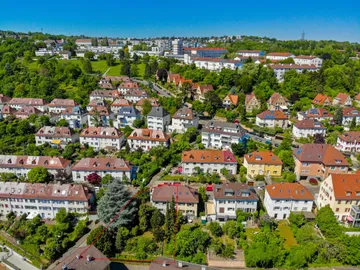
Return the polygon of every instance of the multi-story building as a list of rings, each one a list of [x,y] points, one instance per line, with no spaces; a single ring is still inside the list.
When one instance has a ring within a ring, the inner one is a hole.
[[[92,44],[92,40],[90,39],[77,39],[75,42],[76,45],[82,47],[90,47]]]
[[[12,108],[8,105],[3,105],[2,109],[1,110],[1,117],[5,119],[11,115],[18,119],[26,119],[31,115],[35,115],[39,116],[44,114],[43,112],[32,106],[24,106],[19,109],[16,109]]]
[[[314,99],[313,98],[312,104],[322,106],[331,106],[332,104],[332,98],[323,94],[319,93],[319,95],[318,93]]]
[[[339,136],[337,140],[336,149],[343,152],[348,152],[355,153],[360,152],[360,131],[348,131]]]
[[[281,110],[285,111],[288,109],[289,103],[288,99],[277,92],[274,92],[267,102],[267,106],[269,110]]]
[[[244,129],[240,125],[236,123],[232,123],[216,121],[211,120],[208,124],[204,125],[201,131],[202,140],[202,144],[207,148],[214,148],[219,149],[226,148],[230,148],[232,143],[237,143],[242,142],[245,138],[246,133]]]
[[[231,174],[235,175],[237,171],[237,165],[238,163],[233,153],[229,150],[191,150],[189,151],[184,151],[182,154],[182,174],[187,175],[192,175],[198,173],[199,171],[209,173],[220,173],[222,169],[226,169]]]
[[[125,126],[128,126],[132,128],[134,127],[133,125],[134,121],[140,119],[141,117],[140,113],[135,107],[131,106],[127,106],[125,107],[121,107],[121,109],[120,109],[115,117],[114,126],[118,128],[125,128]]]
[[[338,93],[338,94],[333,100],[333,105],[348,106],[352,106],[352,99],[348,94],[344,93]]]
[[[222,58],[220,57],[228,52],[228,50],[224,48],[184,48],[184,54],[187,54],[191,56],[191,57],[208,58]]]
[[[287,183],[283,182],[265,186],[265,190],[264,205],[266,209],[269,216],[279,220],[288,218],[291,212],[311,212],[313,207],[314,199],[313,195],[308,191],[305,187],[298,183]]]
[[[187,64],[195,64],[195,66],[201,69],[206,69],[212,71],[220,72],[223,68],[234,70],[239,69],[241,69],[245,61],[241,60],[226,59],[220,58],[194,58],[188,59],[186,54],[184,57],[184,61],[189,63]]]
[[[135,104],[142,99],[150,98],[147,92],[142,90],[129,90],[129,92],[128,90],[124,96],[124,98],[130,102]]]
[[[71,107],[77,106],[78,105],[74,100],[70,99],[53,99],[48,105],[48,109],[49,113],[54,113],[58,114],[63,112],[66,108]]]
[[[225,183],[227,184],[214,185],[213,194],[213,200],[215,211],[215,219],[221,221],[226,221],[230,219],[236,219],[236,210],[240,210],[244,212],[254,213],[257,211],[258,199],[255,191],[249,186],[245,184],[241,183]]]
[[[331,120],[333,119],[333,115],[323,108],[311,108],[304,112],[298,112],[297,115],[298,120],[300,120],[311,119],[319,121]]]
[[[117,99],[112,103],[110,108],[111,112],[115,114],[116,115],[117,115],[122,107],[125,107],[132,106],[130,102],[128,100],[120,98],[121,99]]]
[[[78,182],[86,182],[89,175],[95,173],[101,177],[103,177],[108,174],[112,176],[115,179],[119,179],[123,181],[131,181],[136,174],[136,168],[130,165],[130,163],[120,158],[114,158],[106,157],[104,158],[84,158],[78,161],[73,165],[72,169],[72,173],[73,181]]]
[[[287,64],[273,64],[268,66],[273,69],[276,77],[279,82],[282,82],[284,79],[285,73],[291,70],[295,70],[298,73],[303,73],[305,70],[309,72],[314,72],[319,70],[319,68],[314,65],[305,65]]]
[[[295,138],[305,138],[312,137],[316,134],[320,134],[324,136],[325,138],[326,132],[326,127],[320,122],[316,120],[312,119],[307,119],[296,122],[293,126],[293,128],[292,133]]]
[[[70,128],[80,128],[83,126],[81,125],[87,124],[88,119],[88,115],[80,106],[76,106],[74,107],[70,107],[66,108],[62,113],[61,112],[60,119],[64,119],[69,125]]]
[[[47,104],[44,99],[38,98],[12,98],[8,103],[9,106],[17,110],[21,109],[23,107],[29,106],[34,107],[40,111],[43,112],[47,111]]]
[[[288,127],[288,117],[280,110],[266,110],[256,116],[256,125],[261,127],[274,128],[278,127],[284,129]]]
[[[81,185],[65,184],[43,184],[37,183],[33,184],[29,183],[9,182],[1,183],[0,190],[0,214],[4,216],[13,211],[17,216],[21,216],[23,214],[27,214],[27,218],[31,219],[38,215],[45,219],[46,218],[54,219],[57,213],[62,207],[68,212],[70,212],[81,214],[86,214],[91,208],[92,201],[94,200],[93,196],[86,187]]]
[[[182,133],[186,132],[187,129],[193,127],[197,128],[198,126],[198,120],[199,120],[195,112],[191,109],[187,107],[183,107],[178,110],[172,117],[172,123],[168,127],[169,132],[173,132]]]
[[[293,58],[294,59],[294,63],[298,65],[313,65],[317,67],[317,68],[321,68],[323,61],[321,58],[314,56],[310,56],[300,55]]]
[[[187,186],[178,184],[163,184],[151,188],[150,196],[150,200],[153,206],[158,209],[165,215],[167,210],[167,206],[172,200],[176,200],[178,211],[181,211],[183,215],[190,219],[197,217],[198,213],[199,196],[195,190]]]
[[[170,142],[170,137],[165,132],[161,130],[143,129],[135,129],[130,135],[127,139],[129,145],[131,150],[136,150],[140,148],[144,151],[149,151],[152,147],[161,146],[165,146],[165,147],[169,146]]]
[[[345,126],[350,126],[354,120],[355,119],[356,126],[360,124],[360,112],[355,108],[343,108],[342,111],[343,115],[342,120],[342,125]]]
[[[223,106],[226,108],[230,108],[232,106],[236,106],[238,105],[239,97],[238,95],[234,94],[229,94],[224,98],[223,102]]]
[[[104,76],[100,79],[99,84],[100,88],[107,89],[114,89],[115,85],[120,84],[123,82],[131,81],[131,79],[127,76]]]
[[[272,177],[280,177],[282,173],[282,167],[283,163],[278,156],[271,152],[265,151],[257,151],[244,155],[244,166],[247,170],[247,176],[254,179],[258,175],[262,175]]]
[[[172,41],[172,54],[175,55],[183,55],[183,41],[180,39],[176,39]]]
[[[280,61],[285,60],[289,58],[293,58],[296,56],[291,53],[285,52],[271,52],[273,53],[269,53],[266,55],[266,59],[277,61]]]
[[[38,146],[47,143],[53,146],[59,147],[63,148],[70,143],[75,143],[79,138],[78,134],[71,131],[71,129],[67,127],[61,127],[43,126],[35,135],[36,145]]]
[[[110,121],[114,119],[113,113],[109,112],[109,110],[104,106],[96,106],[98,107],[94,107],[93,110],[89,111],[88,114],[88,126],[92,127],[93,126],[101,126],[106,127],[110,126]]]
[[[258,50],[238,50],[236,53],[241,56],[246,57],[256,57],[256,58],[260,57],[264,57],[265,55],[264,51]]]
[[[330,174],[320,185],[320,189],[318,197],[316,202],[319,209],[327,205],[329,205],[338,220],[343,222],[352,223],[355,221],[359,206],[360,206],[360,185],[359,174]],[[359,220],[357,220],[357,225],[360,226]]]
[[[94,99],[92,100],[87,104],[86,109],[88,112],[91,111],[96,108],[100,106],[101,106],[105,107],[107,104],[104,100],[100,99]]]
[[[141,112],[142,112],[144,103],[147,99],[149,101],[152,107],[156,107],[160,106],[159,101],[158,103],[158,99],[154,98],[144,98],[142,99],[141,99],[136,103],[135,108]]]
[[[95,100],[102,100],[106,101],[113,102],[115,99],[120,98],[120,93],[116,90],[94,90],[90,95],[90,101]]]
[[[10,173],[14,174],[18,177],[27,177],[28,172],[33,168],[38,167],[43,167],[47,169],[49,174],[56,180],[58,174],[62,174],[71,175],[70,161],[62,158],[57,157],[43,156],[27,156],[5,155],[0,155],[0,173]]]
[[[293,150],[293,155],[295,162],[295,173],[298,179],[317,178],[324,179],[330,174],[348,173],[349,165],[344,155],[337,150],[333,146],[326,144],[304,144],[297,149]]]
[[[122,95],[125,95],[128,91],[137,90],[141,90],[141,87],[139,86],[137,82],[127,81],[128,82],[124,82],[119,85],[118,90]]]
[[[109,150],[113,149],[120,150],[125,140],[124,135],[121,131],[115,128],[111,127],[89,127],[81,131],[80,138],[80,142],[82,146],[86,144],[94,148],[94,150],[98,151],[102,149],[109,149]]]
[[[213,86],[210,84],[206,85],[199,85],[196,90],[195,99],[200,101],[203,102],[205,101],[205,94],[208,92],[213,91]]]
[[[247,94],[245,100],[245,102],[246,112],[250,113],[256,110],[260,109],[261,104],[260,104],[259,100],[258,100],[253,92],[251,94]]]
[[[168,125],[170,125],[171,118],[169,113],[167,110],[160,106],[156,107],[152,107],[152,109],[148,115],[147,116],[147,125],[149,129],[165,131]]]

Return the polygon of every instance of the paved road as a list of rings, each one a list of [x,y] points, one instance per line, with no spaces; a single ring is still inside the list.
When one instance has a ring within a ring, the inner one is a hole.
[[[170,97],[172,96],[175,97],[175,95],[166,89],[159,85],[155,83],[151,82],[151,86],[152,90],[153,90],[158,93],[160,93],[161,96]],[[141,80],[137,79],[133,79],[133,81],[141,83],[145,85],[149,85],[150,83],[149,81]]]
[[[23,259],[23,257],[16,253],[14,253],[5,260],[9,262],[20,269],[33,270],[38,270],[38,268],[32,265],[28,262]],[[5,263],[6,265],[6,262]]]

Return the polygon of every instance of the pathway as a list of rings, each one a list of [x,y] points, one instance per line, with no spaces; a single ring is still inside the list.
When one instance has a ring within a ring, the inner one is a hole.
[[[103,76],[107,76],[106,75],[109,71],[111,68],[109,68],[104,72]]]

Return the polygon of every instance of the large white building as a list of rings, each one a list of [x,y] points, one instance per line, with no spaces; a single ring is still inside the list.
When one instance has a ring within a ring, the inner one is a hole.
[[[265,56],[265,55],[264,51],[258,50],[238,50],[236,53],[241,56],[244,57],[254,57],[256,58]]]
[[[131,106],[122,106],[115,117],[114,126],[118,128],[125,128],[125,126],[130,126],[128,127],[134,128],[134,121],[140,119],[141,117],[140,113],[135,107]]]
[[[27,218],[31,219],[38,215],[39,215],[43,218],[48,218],[52,219],[56,217],[57,212],[62,208],[69,212],[81,214],[86,214],[91,208],[92,195],[87,188],[81,185],[65,184],[38,184],[11,182],[6,182],[1,184],[0,189],[0,214],[4,216],[13,211],[17,216],[21,216],[23,214],[27,214]]]
[[[146,99],[149,98],[149,94],[145,91],[141,90],[136,90],[136,89],[134,90],[128,90],[125,95],[124,93],[123,99],[124,98],[130,102],[135,104],[142,99]]]
[[[344,152],[348,152],[355,153],[360,152],[360,131],[349,131],[344,133],[338,137],[336,146],[334,147],[340,151]]]
[[[38,167],[42,167],[47,169],[49,174],[56,180],[58,174],[62,174],[71,175],[70,161],[59,157],[41,156],[27,156],[5,155],[0,155],[0,173],[11,173],[19,177],[27,177],[29,171],[33,168]]]
[[[283,111],[279,110],[266,110],[256,116],[256,125],[261,127],[274,128],[278,127],[284,129],[288,127],[288,123],[289,123],[287,115],[285,115]]]
[[[182,154],[182,175],[192,175],[197,173],[197,167],[201,172],[210,173],[220,173],[222,169],[226,169],[231,174],[235,175],[237,171],[237,165],[238,163],[233,153],[229,150],[192,150],[188,151],[184,151]]]
[[[166,131],[167,126],[170,125],[171,118],[169,113],[167,110],[160,106],[156,107],[152,107],[151,111],[150,112],[147,116],[147,126],[149,129]]]
[[[287,64],[273,64],[268,66],[273,69],[276,77],[279,82],[283,82],[284,80],[285,73],[291,70],[295,70],[298,73],[302,73],[306,70],[309,72],[314,72],[319,70],[319,68],[314,65],[305,65]]]
[[[43,126],[35,135],[36,145],[38,146],[47,143],[54,146],[59,146],[63,148],[70,143],[75,143],[79,138],[78,134],[77,133],[73,133],[70,128],[66,127],[61,127]]]
[[[72,169],[72,173],[73,181],[78,182],[86,182],[89,175],[95,173],[101,177],[103,177],[108,174],[112,176],[115,179],[130,181],[133,179],[135,171],[133,166],[132,166],[126,161],[120,158],[111,158],[108,157],[104,158],[84,158],[78,161],[73,165]]]
[[[312,137],[316,134],[320,134],[324,136],[325,138],[326,132],[326,127],[320,122],[316,120],[312,119],[307,119],[296,122],[293,126],[293,128],[292,133],[295,138],[303,138]]]
[[[54,113],[58,114],[61,113],[67,109],[65,108],[77,106],[78,105],[74,100],[70,99],[53,99],[48,105],[48,109],[49,113]]]
[[[184,55],[184,62],[187,64],[195,64],[195,66],[202,69],[206,69],[212,71],[220,72],[223,68],[234,70],[239,69],[241,69],[243,65],[243,61],[241,60],[237,60],[218,58],[213,58],[207,57],[209,58],[198,57],[192,58],[188,55]]]
[[[245,131],[239,124],[216,121],[212,120],[202,128],[201,132],[202,140],[202,144],[207,148],[212,148],[219,149],[230,148],[232,143],[239,143],[244,139],[245,135]]]
[[[291,53],[285,52],[271,52],[266,55],[266,59],[277,61],[281,61],[285,60],[289,58],[293,58],[296,56]]]
[[[98,151],[102,149],[113,150],[120,150],[124,142],[124,134],[119,130],[113,127],[89,127],[81,131],[80,138],[80,142],[82,146],[86,144],[94,148],[94,150]]]
[[[228,52],[228,50],[224,48],[213,48],[209,47],[211,48],[184,48],[184,54],[187,54],[191,56],[191,57],[210,58],[220,58],[220,57]]]
[[[47,110],[47,104],[45,100],[40,98],[12,98],[8,103],[9,106],[17,110],[21,109],[23,107],[33,107],[37,109],[42,112],[48,111]]]
[[[172,54],[177,55],[183,55],[183,41],[180,39],[176,39],[172,41]]]
[[[161,130],[143,129],[136,129],[128,136],[127,141],[130,147],[130,149],[134,151],[140,148],[144,151],[149,151],[152,147],[161,146],[165,146],[165,147],[169,146],[170,142],[170,137],[165,132]]]
[[[198,118],[195,112],[191,109],[187,107],[183,107],[178,110],[172,117],[172,122],[170,126],[168,126],[168,128],[169,132],[173,132],[182,133],[186,132],[187,129],[193,127],[197,128],[198,126]]]
[[[313,65],[319,68],[321,68],[323,60],[321,58],[314,56],[309,56],[302,55],[294,57],[294,60],[295,64],[300,65]]]
[[[213,201],[215,213],[213,217],[210,216],[211,219],[215,219],[221,221],[225,221],[229,219],[236,219],[236,210],[242,210],[243,212],[254,213],[257,211],[258,198],[255,191],[247,185],[242,183],[225,183],[227,184],[214,185],[213,196]]]
[[[314,197],[305,187],[298,183],[287,183],[283,182],[265,186],[265,190],[264,205],[266,209],[269,216],[279,220],[288,218],[291,212],[311,212],[313,207]]]

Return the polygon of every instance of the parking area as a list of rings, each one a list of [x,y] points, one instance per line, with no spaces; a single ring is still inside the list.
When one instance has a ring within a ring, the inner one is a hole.
[[[309,191],[314,197],[316,199],[318,194],[319,194],[320,187],[320,183],[319,181],[317,185],[313,185],[309,183],[309,180],[300,180],[300,183],[309,190]]]

